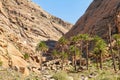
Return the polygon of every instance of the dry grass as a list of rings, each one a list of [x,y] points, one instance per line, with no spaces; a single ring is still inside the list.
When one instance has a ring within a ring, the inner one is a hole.
[[[41,76],[40,75],[33,72],[30,72],[30,75],[25,77],[25,76],[18,72],[11,69],[5,69],[1,67],[0,68],[0,80],[40,80],[41,78]]]

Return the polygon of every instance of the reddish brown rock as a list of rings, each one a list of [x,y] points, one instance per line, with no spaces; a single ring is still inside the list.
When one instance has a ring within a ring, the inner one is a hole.
[[[76,35],[80,33],[88,33],[94,35],[98,35],[104,38],[104,39],[108,38],[108,24],[110,24],[112,28],[112,34],[119,33],[120,33],[120,0],[94,0],[88,8],[83,16],[78,20],[74,26],[66,35],[67,38],[68,36],[68,38],[72,36]]]

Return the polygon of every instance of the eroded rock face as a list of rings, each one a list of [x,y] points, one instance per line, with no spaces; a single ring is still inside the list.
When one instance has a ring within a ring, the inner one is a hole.
[[[4,33],[7,38],[8,36],[8,40],[12,42],[18,46],[21,47],[21,46],[25,47],[26,46],[33,47],[40,41],[44,41],[49,39],[53,40],[57,40],[63,35],[70,29],[72,25],[68,23],[63,21],[60,19],[49,14],[43,10],[41,8],[30,1],[26,0],[10,0],[12,1],[6,0],[1,0],[0,3],[0,33]],[[30,49],[29,47],[28,49]]]
[[[0,0],[0,59],[3,63],[3,67],[15,66],[27,68],[28,67],[31,65],[36,67],[41,65],[35,61],[34,57],[35,53],[35,49],[36,45],[39,41],[45,41],[49,39],[52,40],[57,40],[69,30],[72,26],[72,24],[65,22],[62,20],[49,14],[40,8],[40,7],[33,3],[29,0]],[[27,61],[25,60],[23,54],[27,53],[30,55],[30,59]]]
[[[88,33],[92,35],[98,35],[105,39],[109,38],[108,37],[108,25],[111,25],[112,29],[112,34],[119,33],[120,33],[120,0],[94,0],[88,8],[83,16],[78,20],[74,26],[66,35],[67,38],[68,36],[68,38],[72,36],[76,35],[80,33]]]

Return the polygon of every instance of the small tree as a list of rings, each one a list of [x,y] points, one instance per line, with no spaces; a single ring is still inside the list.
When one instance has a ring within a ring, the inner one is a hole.
[[[58,51],[54,49],[52,52],[53,59],[58,58],[60,56]]]
[[[29,57],[30,57],[28,53],[26,53],[23,55],[25,60],[29,59]]]
[[[36,47],[36,51],[42,51],[44,54],[48,49],[48,47],[44,41],[42,41],[38,43]]]

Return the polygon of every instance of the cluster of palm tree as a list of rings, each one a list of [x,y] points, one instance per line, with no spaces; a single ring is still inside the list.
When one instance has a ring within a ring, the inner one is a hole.
[[[56,50],[53,50],[53,56],[57,57],[58,59],[58,57],[61,58],[63,64],[64,62],[64,60],[67,59],[72,61],[72,66],[76,67],[75,68],[76,71],[77,69],[77,62],[79,58],[79,65],[81,68],[81,60],[83,53],[83,48],[86,48],[86,52],[85,50],[86,54],[85,53],[86,57],[85,55],[86,61],[86,65],[88,70],[88,64],[89,60],[88,62],[89,48],[88,50],[89,42],[93,39],[87,34],[80,34],[76,36],[74,36],[69,40],[68,40],[65,38],[64,37],[60,38],[60,40],[58,42]],[[62,67],[63,69],[63,65],[62,63]]]
[[[120,69],[120,35],[118,34],[116,34],[110,37],[114,38],[115,41],[114,46],[112,44],[111,47],[107,45],[106,41],[100,37],[98,36],[91,36],[88,34],[79,34],[76,36],[74,36],[68,40],[66,38],[62,37],[58,42],[57,47],[53,52],[53,56],[57,58],[61,58],[63,64],[65,59],[73,61],[72,62],[73,67],[74,65],[75,70],[77,70],[77,66],[81,67],[81,58],[85,58],[86,60],[86,68],[88,71],[89,65],[89,60],[91,60],[91,57],[89,57],[90,54],[88,53],[92,53],[92,58],[93,56],[96,63],[97,67],[98,68],[103,69],[103,58],[108,58],[105,56],[112,55],[113,65],[115,72],[116,70],[116,66],[115,61],[116,63],[115,59],[117,55],[118,59],[119,65],[119,71]],[[114,53],[116,49],[116,53],[118,53],[118,55],[114,54],[113,51],[114,50]],[[77,61],[79,61],[79,65],[78,66]],[[91,44],[92,43],[95,45],[91,46]],[[114,49],[114,47],[116,47],[115,50]],[[63,69],[63,65],[62,63],[62,67]],[[110,45],[112,43],[111,41]],[[112,49],[112,53],[111,51]],[[100,67],[99,65],[100,63]]]
[[[81,59],[84,58],[86,59],[86,68],[88,71],[89,65],[89,60],[93,60],[93,63],[95,60],[95,62],[97,66],[97,68],[103,69],[103,58],[106,58],[106,55],[111,55],[108,57],[112,57],[113,65],[115,72],[116,70],[116,62],[118,62],[118,67],[120,71],[120,35],[118,34],[114,34],[112,37],[110,33],[110,39],[109,38],[110,43],[107,45],[106,41],[100,37],[98,36],[91,36],[88,34],[78,34],[78,35],[71,37],[69,40],[64,37],[61,37],[58,42],[55,49],[52,51],[52,55],[54,59],[59,58],[61,59],[61,64],[62,62],[61,67],[63,70],[64,66],[63,66],[66,60],[71,60],[72,64],[73,67],[74,65],[75,70],[77,70],[77,66],[81,67],[82,66],[81,63]],[[41,41],[43,42],[38,43],[36,47],[36,50],[40,55],[41,58],[44,52],[45,53],[48,49],[48,48],[45,43],[45,42]],[[90,53],[92,53],[92,57],[89,57]],[[94,57],[94,61],[93,59],[90,58]],[[112,39],[114,39],[114,41],[111,40]],[[41,59],[41,63],[42,65],[42,61]],[[113,43],[113,41],[114,42],[114,46]],[[79,64],[76,63],[79,62]],[[92,47],[91,45],[92,42]]]

